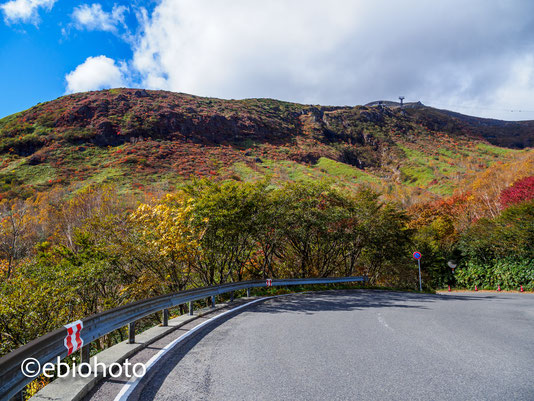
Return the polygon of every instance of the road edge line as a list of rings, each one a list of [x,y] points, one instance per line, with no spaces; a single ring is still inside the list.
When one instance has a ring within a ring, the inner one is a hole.
[[[171,342],[164,347],[155,355],[145,363],[146,370],[144,375],[140,377],[132,376],[129,381],[125,384],[114,399],[114,401],[126,401],[147,374],[151,368],[155,366],[159,360],[165,356],[169,352],[177,345],[205,326],[216,320],[236,311],[244,308],[259,302],[274,298],[279,296],[272,296],[263,298],[257,299],[224,312],[209,319],[194,327],[186,333]],[[282,294],[286,296],[290,294]]]

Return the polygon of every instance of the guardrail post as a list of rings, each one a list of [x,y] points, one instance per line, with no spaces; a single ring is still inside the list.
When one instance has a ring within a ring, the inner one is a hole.
[[[234,291],[232,291],[230,295],[230,302],[233,302],[234,300]]]
[[[85,363],[89,364],[90,362],[90,351],[91,347],[89,342],[89,344],[83,346],[80,350],[80,357],[81,363]],[[87,366],[83,366],[82,373],[87,373],[91,370]]]
[[[248,282],[236,283],[229,286],[206,287],[182,292],[159,299],[148,299],[144,303],[125,305],[103,319],[100,314],[95,317],[88,318],[84,324],[93,337],[93,341],[97,340],[96,334],[103,337],[114,330],[120,329],[122,338],[124,333],[125,322],[132,321],[126,324],[128,328],[127,343],[135,343],[135,336],[136,320],[141,319],[145,312],[150,315],[163,310],[167,308],[169,312],[172,307],[168,305],[184,305],[189,302],[189,312],[192,316],[194,301],[203,306],[205,301],[208,307],[215,306],[216,295],[229,292],[247,290],[247,296],[251,297],[251,289],[262,286],[262,280]],[[53,355],[57,356],[62,355],[65,351],[64,341],[65,337],[65,328],[60,328],[39,338],[34,341],[22,346],[16,354],[11,354],[9,358],[4,357],[0,358],[0,394],[14,394],[14,400],[18,400],[22,397],[19,389],[34,380],[29,377],[23,377],[20,367],[27,355],[32,355],[38,358]],[[344,278],[301,279],[287,279],[277,280],[277,285],[299,285],[313,283],[361,282],[370,283],[369,278],[363,277],[346,277]],[[91,344],[86,343],[80,354],[82,361],[87,360]],[[1,400],[7,397],[0,395]],[[26,396],[26,390],[22,395]]]
[[[134,344],[135,342],[135,321],[128,324],[128,343],[130,344]]]
[[[163,309],[163,321],[162,326],[166,327],[167,325],[168,327],[169,314],[169,310],[167,309]]]

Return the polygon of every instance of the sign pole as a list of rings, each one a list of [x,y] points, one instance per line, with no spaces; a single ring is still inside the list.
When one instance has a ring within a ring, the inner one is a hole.
[[[419,276],[419,280],[420,292],[422,292],[422,287],[421,276],[421,272],[420,259],[416,259],[418,260]]]
[[[452,285],[454,282],[454,275],[455,269],[457,266],[457,265],[454,260],[453,262],[452,260],[447,262],[448,266],[451,268],[452,272],[452,281],[453,282],[449,281]],[[448,287],[450,288],[450,286]],[[450,289],[448,290],[450,291]]]
[[[421,273],[421,269],[420,260],[422,256],[421,252],[417,252],[417,251],[413,253],[413,257],[418,261],[419,277],[419,282],[420,292],[422,292],[422,286]]]

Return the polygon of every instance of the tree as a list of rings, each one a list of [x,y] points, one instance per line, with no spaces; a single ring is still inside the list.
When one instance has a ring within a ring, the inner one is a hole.
[[[135,284],[145,288],[147,284],[156,288],[161,287],[173,292],[184,289],[189,281],[193,263],[198,257],[200,242],[202,234],[191,225],[191,217],[193,209],[193,199],[183,192],[179,192],[175,194],[168,194],[159,202],[153,205],[143,204],[129,216],[130,232],[126,234],[122,246],[129,250],[134,259],[142,262],[137,269],[138,274],[142,275],[144,284],[138,282]]]
[[[534,247],[531,246],[534,242],[534,200],[532,200],[511,206],[503,211],[501,215],[493,219],[481,219],[469,229],[462,234],[459,245],[464,254],[467,259],[474,260],[482,263],[491,264],[495,259],[504,258],[510,258],[514,260],[529,260],[534,259]]]
[[[408,219],[407,215],[394,204],[379,202],[377,194],[370,194],[371,198],[367,202],[374,203],[374,212],[370,214],[365,226],[366,245],[362,253],[361,262],[365,273],[372,282],[378,282],[388,285],[404,286],[414,284],[416,278],[408,262],[410,257],[410,246],[412,242],[412,230],[407,227]]]
[[[61,288],[28,276],[18,271],[13,273],[9,279],[0,281],[0,355],[3,355],[52,330],[78,318],[73,305],[72,293],[69,288]]]
[[[324,182],[316,183],[289,183],[280,189],[283,212],[283,236],[285,240],[285,246],[279,249],[279,261],[283,267],[284,275],[292,277],[324,277],[329,275],[336,269],[341,258],[345,236],[344,223],[350,217],[347,206],[348,199],[342,196],[340,192]]]
[[[199,242],[199,250],[195,263],[195,273],[202,283],[206,285],[220,284],[230,281],[241,280],[245,271],[249,269],[254,254],[258,249],[256,240],[260,231],[265,229],[265,220],[262,207],[265,203],[265,198],[267,190],[267,182],[262,182],[255,184],[231,181],[222,183],[215,183],[204,180],[193,183],[184,190],[192,199],[191,224],[194,231],[202,233]]]
[[[5,277],[10,278],[14,267],[18,261],[28,254],[34,240],[33,235],[32,211],[29,203],[21,200],[9,201],[5,200],[0,203],[0,254],[5,261]]]
[[[480,219],[486,217],[493,218],[499,215],[502,209],[500,202],[500,195],[503,190],[519,179],[531,176],[534,169],[534,151],[523,152],[507,163],[496,163],[478,175],[468,190],[471,196],[469,204],[470,214],[476,219]]]
[[[54,237],[54,241],[59,242],[70,248],[75,247],[74,238],[74,234],[77,229],[84,226],[89,220],[118,214],[125,210],[132,208],[133,200],[128,196],[119,196],[115,188],[107,185],[94,185],[82,189],[69,198],[64,190],[56,190],[45,196],[39,196],[36,201],[42,215],[41,219],[48,223],[47,232]]]

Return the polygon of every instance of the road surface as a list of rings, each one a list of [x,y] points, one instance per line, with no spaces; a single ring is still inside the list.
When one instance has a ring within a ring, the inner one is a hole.
[[[457,293],[441,295],[412,294],[396,292],[354,290],[291,295],[270,300],[250,306],[200,332],[186,343],[176,348],[156,365],[149,379],[142,383],[130,399],[153,400],[534,400],[534,294]],[[93,394],[93,399],[114,396],[122,382],[106,383]]]

